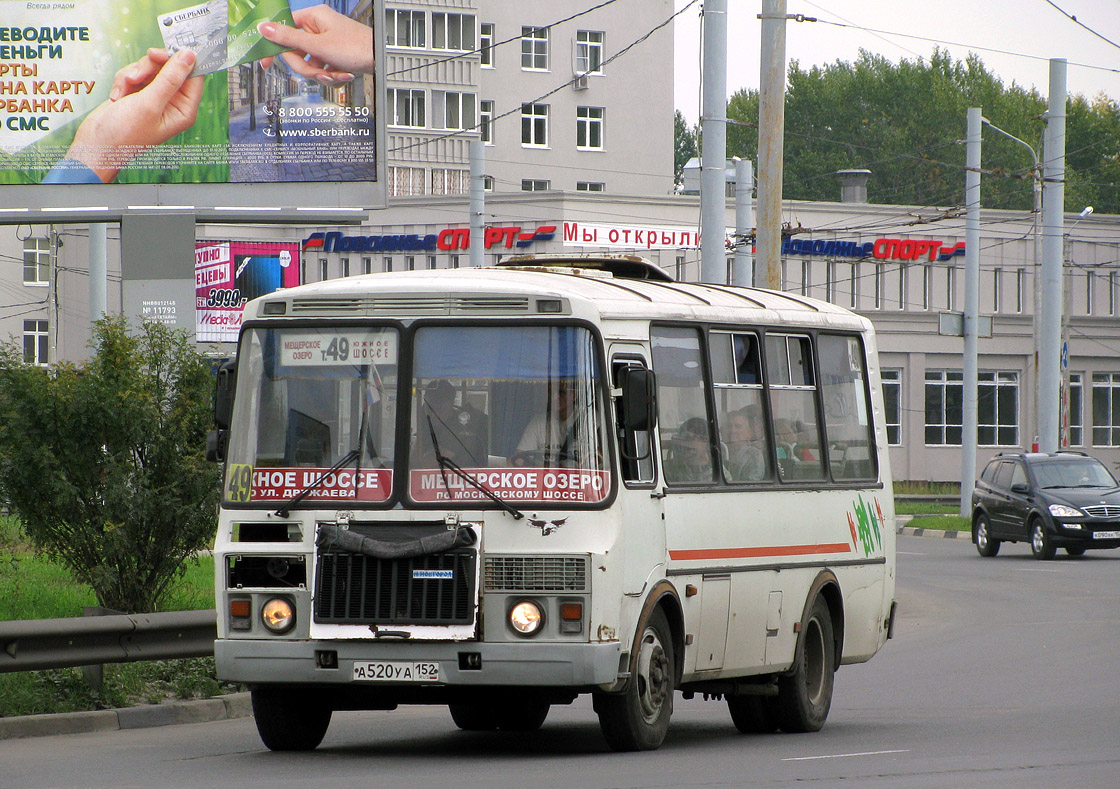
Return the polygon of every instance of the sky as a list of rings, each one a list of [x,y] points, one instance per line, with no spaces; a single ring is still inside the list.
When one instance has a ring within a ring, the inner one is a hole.
[[[818,18],[819,22],[786,22],[786,54],[789,61],[797,60],[802,69],[842,61],[855,62],[861,48],[892,60],[924,58],[927,62],[936,45],[948,50],[955,60],[963,60],[973,51],[1002,83],[1036,88],[1045,97],[1049,91],[1049,58],[1067,59],[1067,91],[1093,97],[1102,92],[1120,101],[1120,0],[962,0],[787,0],[786,13]],[[728,0],[728,95],[742,88],[759,89],[761,22],[757,19],[763,0]],[[675,19],[675,105],[691,124],[700,118],[700,1]],[[1059,8],[1076,17],[1078,21],[1116,44],[1108,43],[1060,13]],[[687,5],[690,0],[673,0],[677,11]]]

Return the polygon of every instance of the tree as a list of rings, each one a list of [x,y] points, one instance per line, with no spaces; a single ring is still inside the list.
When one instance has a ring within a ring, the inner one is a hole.
[[[674,119],[674,183],[679,188],[683,183],[683,168],[690,159],[698,156],[697,140],[698,136],[697,129],[689,127],[686,120],[680,111],[676,109]]]
[[[36,547],[68,568],[77,580],[90,584],[100,605],[128,612],[154,612],[198,550],[208,546],[214,532],[220,480],[217,465],[205,461],[205,438],[211,423],[210,397],[213,385],[209,362],[196,351],[186,336],[158,323],[145,323],[136,334],[131,333],[124,317],[98,321],[92,337],[93,356],[81,365],[62,363],[51,371],[25,362],[16,346],[0,348],[0,491]]]
[[[945,50],[935,49],[929,59],[902,60],[896,63],[862,50],[855,63],[841,61],[803,71],[796,61],[789,66],[785,114],[783,197],[787,199],[838,201],[840,190],[835,171],[863,167],[873,172],[868,184],[868,200],[873,203],[942,206],[963,205],[966,110],[979,106],[990,121],[1040,151],[1046,101],[1036,90],[1004,84],[974,55],[957,62]],[[1090,203],[1100,211],[1120,212],[1120,165],[1120,107],[1103,96],[1091,102],[1077,95],[1070,100],[1067,124],[1067,210],[1077,210]],[[981,204],[990,208],[1031,209],[1031,153],[1013,141],[988,130],[984,136]],[[755,159],[757,150],[758,91],[740,89],[728,102],[728,118],[748,124],[728,126],[728,154]]]

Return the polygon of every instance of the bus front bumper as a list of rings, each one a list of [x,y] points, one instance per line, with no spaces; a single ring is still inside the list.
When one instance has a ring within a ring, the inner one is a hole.
[[[472,642],[296,641],[253,639],[220,639],[215,642],[216,673],[221,680],[255,684],[352,684],[366,686],[397,685],[402,683],[355,679],[355,664],[364,665],[374,662],[392,662],[398,664],[439,663],[439,681],[427,685],[446,686],[519,686],[585,688],[614,685],[619,678],[622,651],[620,642],[582,643],[529,642],[501,643]]]

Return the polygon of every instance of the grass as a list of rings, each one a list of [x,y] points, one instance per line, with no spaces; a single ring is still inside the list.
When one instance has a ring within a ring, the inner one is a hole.
[[[960,495],[960,483],[950,482],[934,482],[919,480],[894,480],[893,485],[894,494],[915,495]]]
[[[171,699],[207,698],[241,688],[216,680],[213,657],[104,665],[101,685],[94,687],[87,681],[81,668],[73,668],[0,674],[0,717],[103,709],[155,703]],[[74,581],[66,569],[33,551],[14,518],[0,515],[0,621],[81,616],[83,607],[97,605],[91,587]],[[190,610],[213,608],[213,557],[204,556],[189,564],[163,610]]]
[[[910,527],[933,530],[958,531],[969,531],[971,527],[969,519],[954,515],[932,515],[928,516],[918,517],[906,524]]]

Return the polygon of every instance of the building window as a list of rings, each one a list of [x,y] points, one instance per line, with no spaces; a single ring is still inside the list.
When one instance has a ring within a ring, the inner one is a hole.
[[[393,258],[390,256],[384,256],[383,259],[383,270],[386,272],[393,272]]]
[[[685,260],[684,256],[678,255],[675,259],[675,279],[678,281],[683,281],[685,266]]]
[[[859,288],[860,264],[855,262],[850,264],[849,307],[853,309],[858,308]]]
[[[479,129],[481,141],[489,145],[493,145],[494,104],[494,100],[483,100],[479,102],[480,112],[480,116]]]
[[[576,74],[602,74],[602,59],[604,36],[604,31],[589,31],[581,30],[577,32],[576,45]]]
[[[415,256],[406,256],[405,261],[406,269],[409,271],[415,271]]]
[[[49,285],[51,254],[51,243],[49,238],[43,237],[31,237],[24,240],[23,249],[23,281],[25,285],[44,286]]]
[[[425,172],[423,168],[418,168],[392,166],[388,167],[388,191],[390,196],[401,196],[420,195],[424,194],[425,180]]]
[[[540,179],[522,179],[521,186],[522,191],[547,191],[550,187],[550,183],[548,180]]]
[[[493,55],[494,55],[495,25],[492,23],[480,23],[480,63],[483,68],[493,68],[494,64]]]
[[[368,257],[362,257],[362,274],[368,274],[372,273],[372,258]]]
[[[433,270],[437,268],[437,258],[433,255],[428,255],[427,258],[427,267],[429,270]]]
[[[423,11],[394,10],[387,9],[385,13],[386,19],[386,46],[420,48],[425,47],[425,15]]]
[[[803,260],[801,264],[801,283],[800,294],[804,296],[810,296],[812,273],[812,260]]]
[[[340,259],[340,275],[343,277],[349,277],[351,272],[350,271],[350,261],[348,257],[344,257]]]
[[[327,280],[329,275],[329,263],[327,258],[321,258],[318,260],[319,268],[319,280],[322,281]]]
[[[953,310],[955,303],[956,267],[950,266],[946,268],[946,310]]]
[[[825,300],[831,303],[836,303],[836,287],[837,263],[834,261],[827,261],[825,265]]]
[[[1018,446],[1019,442],[1018,415],[1019,403],[1019,373],[1014,371],[978,372],[977,443],[982,446]]]
[[[433,168],[431,172],[432,180],[432,194],[441,195],[469,194],[470,188],[470,175],[468,170],[459,170],[439,168]]]
[[[471,51],[475,49],[475,23],[477,18],[472,14],[432,12],[432,47],[437,50],[458,51]]]
[[[898,266],[898,298],[897,309],[901,310],[905,310],[907,306],[907,277],[908,267],[905,263]]]
[[[885,422],[888,445],[897,446],[902,445],[901,434],[902,395],[901,390],[901,369],[882,369],[881,374],[885,416]]]
[[[456,269],[460,267],[460,255],[450,255],[449,268]]]
[[[1114,271],[1108,273],[1108,289],[1109,315],[1114,317],[1117,313],[1117,302],[1118,294],[1117,289],[1118,285],[1116,272]]]
[[[605,191],[605,184],[602,182],[577,181],[576,186],[576,191],[589,192],[601,192]]]
[[[1069,442],[1071,446],[1081,446],[1084,442],[1084,396],[1083,377],[1081,373],[1069,373],[1068,406]]]
[[[992,291],[992,308],[994,313],[999,313],[1002,309],[1002,269],[997,268],[993,270]]]
[[[390,125],[415,128],[424,128],[426,123],[424,91],[401,88],[388,88],[387,93],[388,122]]]
[[[548,70],[548,28],[523,26],[521,42],[521,65],[523,70]]]
[[[45,320],[24,320],[23,325],[23,339],[24,359],[26,363],[44,366],[48,364],[49,323]]]
[[[921,306],[922,310],[929,310],[931,306],[932,280],[933,268],[928,265],[922,265],[922,293]]]
[[[1094,310],[1095,273],[1091,271],[1086,271],[1085,278],[1085,315],[1092,315]]]
[[[548,147],[548,127],[549,105],[543,104],[523,104],[521,109],[522,131],[522,145],[533,147]]]
[[[586,150],[603,150],[603,127],[604,109],[599,107],[577,107],[577,139],[576,143],[577,149]]]
[[[1092,445],[1105,447],[1120,446],[1120,373],[1092,373]]]
[[[483,187],[485,192],[493,192],[495,183],[493,176],[487,175],[483,175]]]
[[[452,130],[473,130],[477,124],[475,117],[476,94],[451,91],[433,91],[433,117],[443,124],[440,128]]]
[[[927,370],[925,374],[925,444],[935,446],[960,446],[962,438],[963,412],[963,373],[959,370]]]
[[[874,300],[873,307],[876,309],[883,309],[883,303],[884,269],[884,264],[877,262],[874,266],[873,279],[874,277]]]

